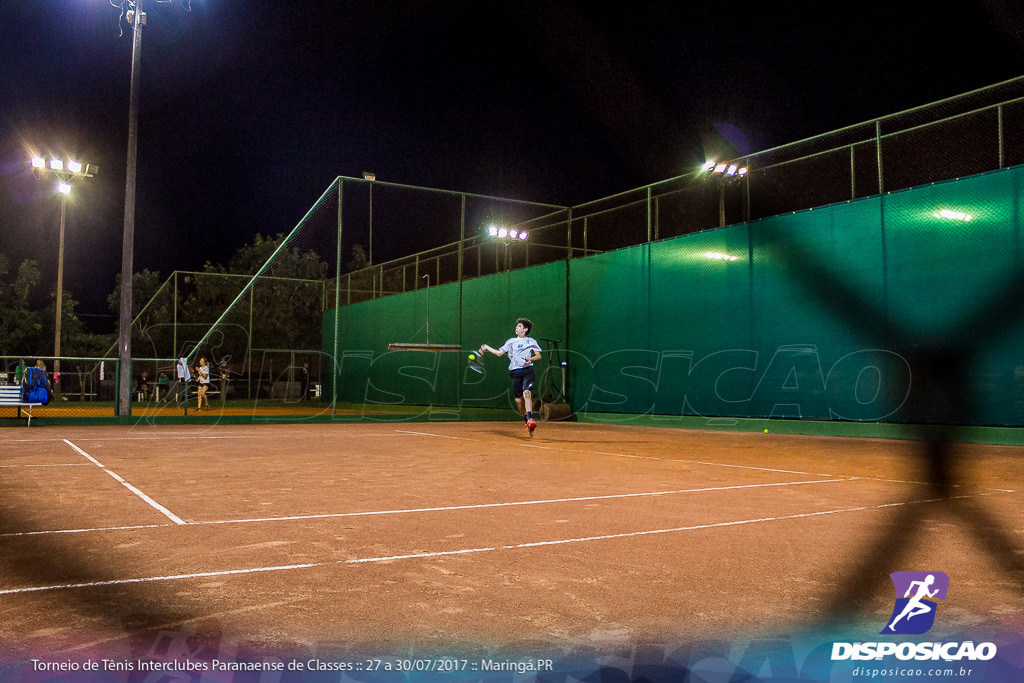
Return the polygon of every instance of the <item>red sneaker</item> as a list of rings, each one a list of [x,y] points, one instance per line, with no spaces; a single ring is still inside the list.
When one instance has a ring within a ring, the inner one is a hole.
[[[527,422],[527,426],[530,436],[532,437],[537,426],[536,422],[532,418]]]

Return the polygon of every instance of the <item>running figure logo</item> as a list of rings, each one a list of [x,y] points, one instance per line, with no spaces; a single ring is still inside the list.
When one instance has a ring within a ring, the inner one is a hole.
[[[949,583],[949,578],[945,573],[936,571],[926,572],[903,571],[890,574],[896,594],[895,605],[888,624],[880,634],[894,634],[913,635],[926,633],[933,626],[937,605],[936,600],[946,600]]]

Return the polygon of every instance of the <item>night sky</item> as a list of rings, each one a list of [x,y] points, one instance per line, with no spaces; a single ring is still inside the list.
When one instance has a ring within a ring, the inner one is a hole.
[[[713,151],[755,152],[1024,75],[1024,5],[1017,0],[802,2],[595,2],[487,0],[274,2],[267,0],[198,0],[164,3],[146,0],[140,100],[135,268],[198,270],[206,261],[223,262],[254,235],[288,232],[335,177],[374,171],[379,180],[564,205],[581,203],[689,172]],[[68,214],[65,286],[88,313],[108,313],[105,300],[120,270],[132,33],[109,0],[0,0],[0,250],[15,268],[24,257],[39,261],[48,290],[55,279],[59,206],[52,184],[28,172],[29,149],[72,155],[100,167],[100,175],[77,186]]]

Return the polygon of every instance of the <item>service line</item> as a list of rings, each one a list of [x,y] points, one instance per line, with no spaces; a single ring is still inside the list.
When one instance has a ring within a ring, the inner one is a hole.
[[[101,463],[69,440],[63,439],[66,444],[94,464],[128,489],[142,500],[176,524],[181,525],[187,525],[187,522],[175,515],[169,510],[155,501],[143,492],[125,480],[116,473],[108,469]]]
[[[339,565],[348,566],[416,559],[426,559],[500,551],[511,551],[549,546],[574,544],[721,528],[770,523],[848,513],[854,513],[879,510],[896,506],[942,502],[937,499],[844,508],[770,517],[763,517],[694,525],[579,537],[482,547],[382,556],[374,556],[334,561],[270,566],[124,579],[0,589],[0,596],[48,591],[82,589],[157,582],[255,574],[327,567]]]
[[[668,490],[556,498],[412,508],[406,508],[282,516],[182,522],[177,524],[188,526],[202,526],[303,521],[326,519],[385,516],[485,509],[586,502],[606,500],[668,496],[696,493],[706,493],[747,489],[840,483],[853,480],[837,479],[806,480]],[[41,531],[0,533],[0,538],[58,534],[71,534],[95,532],[132,530],[165,527],[170,525],[138,525]]]

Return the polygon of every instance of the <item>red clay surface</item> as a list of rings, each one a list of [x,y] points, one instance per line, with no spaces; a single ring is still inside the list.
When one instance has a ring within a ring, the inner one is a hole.
[[[0,639],[9,658],[61,653],[124,655],[163,632],[184,633],[215,647],[256,652],[492,652],[555,653],[628,651],[643,644],[786,634],[828,618],[833,598],[858,579],[869,587],[852,618],[865,639],[875,638],[893,607],[892,570],[940,570],[950,575],[950,597],[943,606],[943,630],[1024,624],[1020,578],[1007,569],[986,537],[1009,541],[1020,557],[1024,527],[1024,450],[1008,446],[963,446],[956,449],[957,502],[938,501],[926,484],[920,444],[897,441],[711,432],[569,423],[542,423],[531,440],[520,423],[404,423],[14,428],[0,431]],[[896,523],[901,540],[882,555],[871,548]]]

